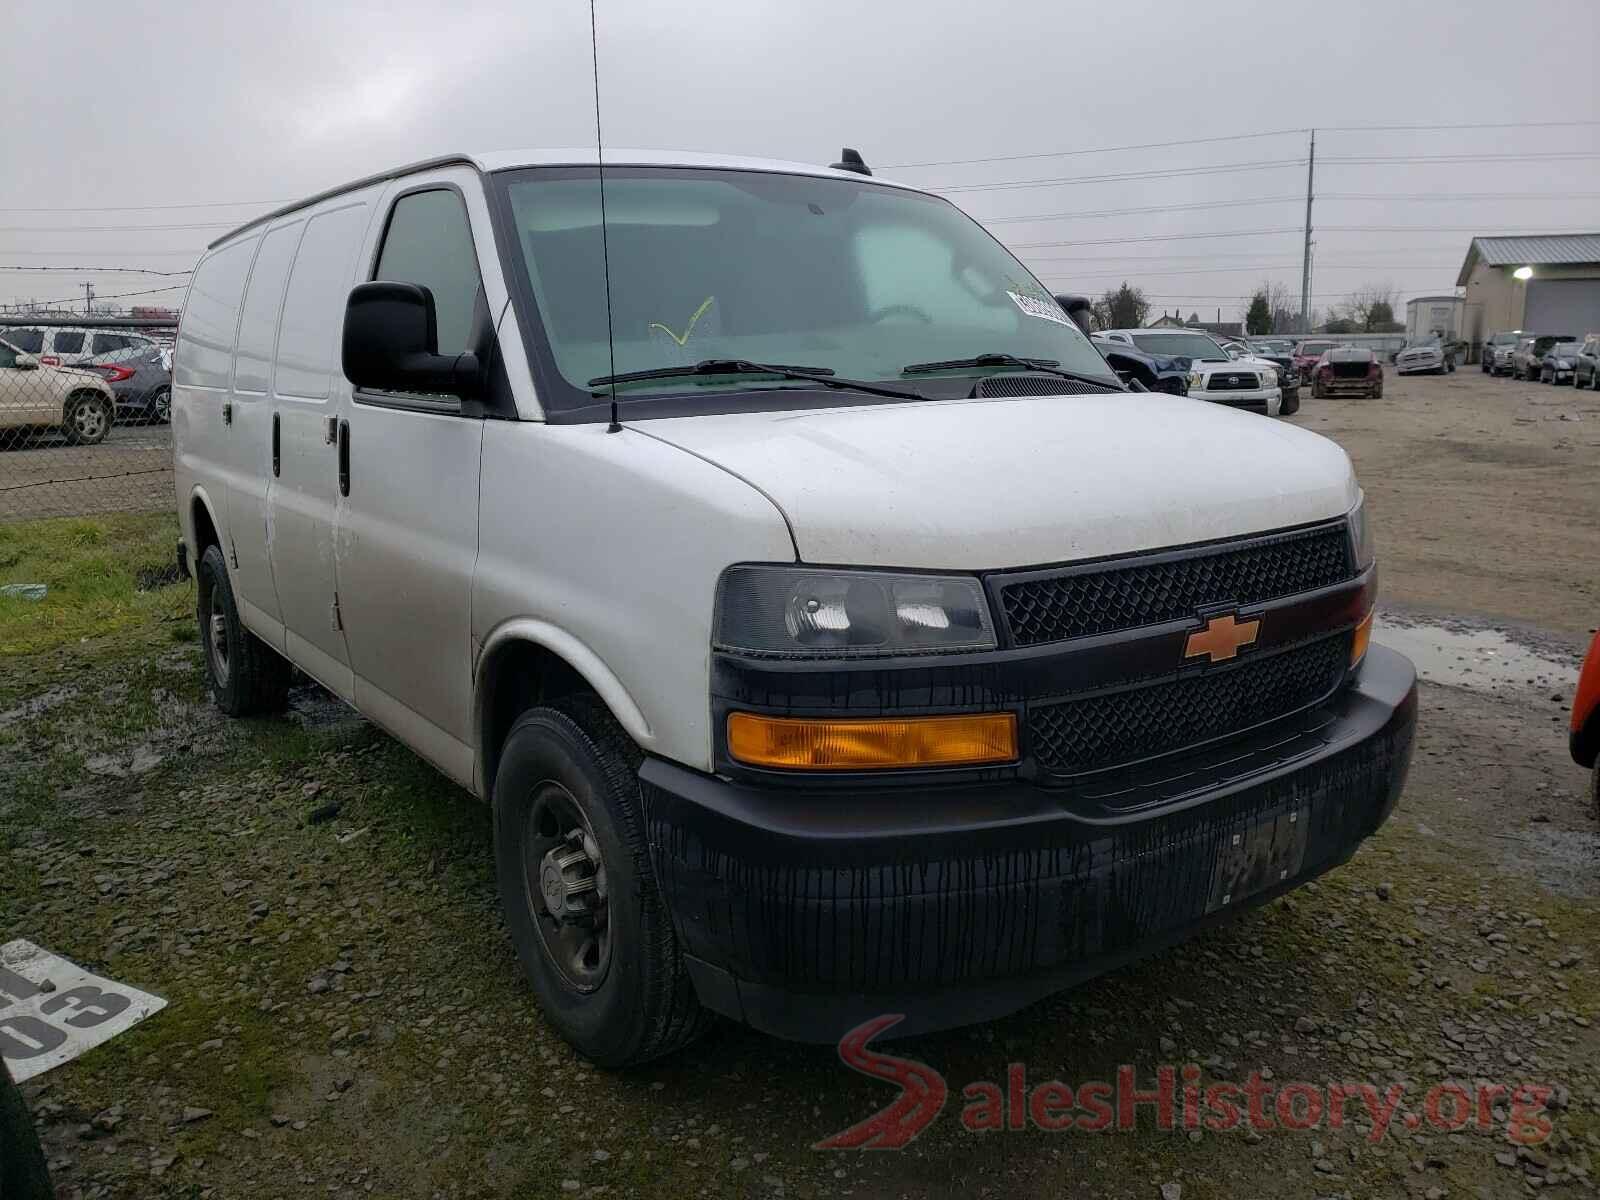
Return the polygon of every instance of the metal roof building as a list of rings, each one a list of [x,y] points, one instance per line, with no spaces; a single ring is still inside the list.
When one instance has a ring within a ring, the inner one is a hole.
[[[1493,332],[1523,329],[1533,332],[1570,334],[1577,337],[1600,330],[1600,232],[1539,235],[1479,237],[1472,239],[1457,279],[1458,287],[1466,288],[1461,334],[1476,345]]]

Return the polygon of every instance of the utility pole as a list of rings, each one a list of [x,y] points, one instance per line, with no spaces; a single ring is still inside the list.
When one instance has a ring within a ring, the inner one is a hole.
[[[92,283],[84,282],[85,294],[85,314],[90,315],[92,311],[93,289]]]
[[[1306,196],[1306,212],[1305,216],[1300,321],[1302,333],[1309,333],[1309,314],[1311,245],[1315,150],[1315,129],[1310,131]]]

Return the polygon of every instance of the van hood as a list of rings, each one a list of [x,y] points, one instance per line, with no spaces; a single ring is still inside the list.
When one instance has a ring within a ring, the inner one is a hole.
[[[646,421],[631,426],[733,473],[764,493],[788,520],[800,560],[820,564],[968,570],[1003,569],[1163,548],[1287,527],[1345,514],[1360,493],[1345,451],[1321,436],[1257,415],[1166,394],[1118,394],[963,400],[770,413],[720,414]]]

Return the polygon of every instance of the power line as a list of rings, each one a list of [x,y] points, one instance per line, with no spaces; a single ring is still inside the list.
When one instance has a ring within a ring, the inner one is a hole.
[[[908,169],[935,166],[956,166],[1074,156],[1208,144],[1304,134],[1308,128],[1295,128],[1150,143],[1085,148],[961,159],[886,164],[882,169]],[[1366,132],[1476,130],[1486,129],[1586,127],[1600,125],[1600,120],[1439,124],[1429,125],[1318,126],[1319,130],[1343,133]]]
[[[56,232],[83,233],[163,231],[226,228],[234,228],[238,223],[234,221],[154,225],[146,224],[134,225],[78,226],[0,226],[0,232],[13,233],[33,233]]]
[[[183,210],[213,207],[265,206],[281,206],[293,201],[275,200],[252,200],[248,201],[225,201],[170,204],[113,206],[56,206],[22,207],[0,206],[0,212],[27,213],[154,211]]]
[[[1071,273],[1083,277],[1206,275],[1221,273],[1267,273],[1298,267],[1299,261],[1285,261],[1277,263],[1229,267],[1125,270],[1120,268],[1100,269]],[[1401,270],[1431,270],[1437,273],[1448,273],[1450,268],[1429,264],[1331,264],[1318,262],[1319,269],[1336,270],[1358,270],[1378,272]],[[1040,267],[1053,274],[1062,273],[1063,263],[1043,263]]]
[[[920,162],[886,164],[882,169],[890,170],[942,166],[972,165],[1008,161],[1018,161],[1057,157],[1070,157],[1094,154],[1157,149],[1258,139],[1305,133],[1302,128],[1255,133],[1184,139],[1163,142],[1006,155],[954,160],[936,160]]]
[[[1010,243],[1007,247],[1015,251],[1020,249],[1084,245],[1082,246],[1219,238],[1274,235],[1300,232],[1299,226],[1186,234],[1160,235],[1146,235],[1127,237],[1087,240]]]
[[[167,277],[193,274],[192,270],[165,271],[117,266],[67,266],[45,265],[32,266],[10,265],[0,265],[0,271],[23,272],[56,272],[82,274],[95,273],[125,273]]]
[[[958,185],[929,188],[933,192],[946,193],[1003,190],[1050,186],[1058,186],[1130,180],[1234,173],[1248,171],[1278,169],[1283,167],[1301,165],[1305,159],[1275,159],[1202,167],[1180,168],[1164,170],[1129,172],[1102,175],[1034,180],[1007,181],[991,184]]]
[[[1299,201],[1298,195],[1222,201],[1203,202],[1130,208],[1043,214],[1032,214],[975,218],[985,225],[1015,222],[1089,218],[1236,207],[1295,201]]]
[[[1324,162],[1350,164],[1423,163],[1431,162],[1468,163],[1514,161],[1584,160],[1600,158],[1600,153],[1580,152],[1535,152],[1533,153],[1492,154],[1366,156],[1336,156],[1324,158]]]
[[[1471,123],[1341,126],[1316,126],[1319,131],[1346,133],[1357,132],[1431,131],[1534,128],[1590,127],[1600,125],[1600,120],[1574,120],[1568,121],[1517,122],[1497,123]]]
[[[183,283],[148,289],[104,295],[96,295],[92,298],[98,302],[152,295],[188,288],[188,283]],[[76,302],[80,297],[56,297],[35,301],[39,304],[58,305]],[[14,313],[5,315],[26,317],[30,315],[25,313]],[[3,327],[0,327],[0,336],[3,336]]]
[[[186,255],[198,259],[204,248],[186,250],[110,249],[96,247],[92,252],[132,257],[137,257]],[[44,250],[0,249],[0,255],[13,256],[71,256],[86,253],[83,247]]]

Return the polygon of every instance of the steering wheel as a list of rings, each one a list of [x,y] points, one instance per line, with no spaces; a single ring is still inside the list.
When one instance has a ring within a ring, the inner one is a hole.
[[[893,315],[897,314],[910,316],[926,324],[933,324],[933,318],[923,310],[908,304],[893,304],[877,310],[868,315],[868,320],[873,323],[879,322]]]

